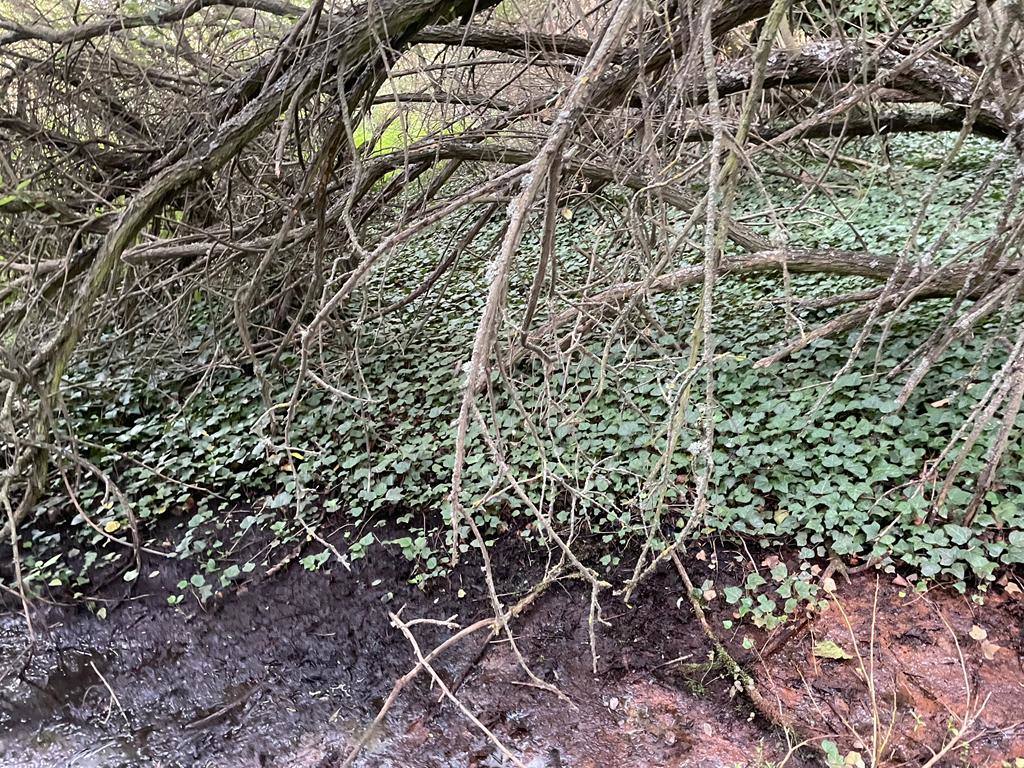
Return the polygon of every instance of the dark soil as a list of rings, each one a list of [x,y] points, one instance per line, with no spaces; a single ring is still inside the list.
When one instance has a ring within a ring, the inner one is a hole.
[[[23,617],[11,605],[0,620],[0,766],[64,766],[335,766],[375,714],[394,682],[414,664],[410,645],[390,624],[386,613],[404,607],[403,616],[469,621],[489,614],[479,569],[466,565],[448,582],[423,591],[406,585],[405,561],[381,552],[353,568],[309,573],[296,566],[210,606],[168,607],[165,594],[178,577],[165,563],[149,594],[109,594],[108,617],[102,621],[83,607],[41,607],[34,616],[35,642],[29,642]],[[554,586],[516,623],[517,643],[537,676],[560,687],[568,701],[528,685],[506,642],[497,640],[483,650],[484,633],[472,636],[445,654],[435,665],[447,681],[463,679],[458,696],[527,766],[736,766],[784,756],[786,748],[775,728],[757,719],[742,699],[730,695],[732,680],[708,663],[709,649],[676,581],[666,574],[651,581],[630,608],[610,597],[604,601],[609,627],[598,627],[598,672],[594,674],[588,640],[588,594],[576,581]],[[441,702],[424,675],[408,688],[358,764],[366,766],[501,766],[501,756],[451,703]],[[499,570],[523,575],[501,586],[509,603],[525,591],[541,570],[522,555],[498,555]],[[426,653],[450,631],[417,626],[417,639]]]

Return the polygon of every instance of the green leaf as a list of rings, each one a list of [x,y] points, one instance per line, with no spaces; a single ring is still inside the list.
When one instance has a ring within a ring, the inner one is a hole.
[[[283,507],[291,503],[293,498],[291,494],[285,491],[282,491],[275,496],[268,504],[269,507],[275,509]]]

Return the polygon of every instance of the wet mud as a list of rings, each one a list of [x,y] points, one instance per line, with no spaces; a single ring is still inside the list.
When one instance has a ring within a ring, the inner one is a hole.
[[[182,576],[166,566],[155,582],[111,591],[105,620],[80,606],[40,606],[34,616],[34,640],[14,604],[0,617],[0,767],[147,766],[338,767],[400,677],[416,663],[410,644],[389,622],[388,612],[468,623],[490,614],[479,568],[465,566],[446,582],[421,590],[408,585],[405,561],[383,554],[352,568],[309,573],[296,566],[209,604],[166,605],[167,587]],[[629,606],[612,597],[604,602],[604,624],[596,626],[596,672],[589,644],[589,591],[571,580],[551,587],[514,625],[517,646],[538,678],[559,688],[563,698],[532,685],[505,639],[473,635],[440,656],[434,667],[463,703],[522,765],[537,768],[684,766],[721,768],[822,765],[819,747],[793,753],[778,722],[789,723],[803,735],[818,739],[836,734],[844,750],[857,748],[868,716],[858,703],[865,688],[852,660],[826,661],[812,655],[813,643],[825,637],[850,648],[850,634],[834,614],[816,617],[763,659],[757,655],[779,636],[765,634],[745,660],[777,712],[764,718],[737,689],[731,676],[713,656],[674,573],[654,576]],[[952,596],[900,598],[897,585],[880,590],[884,611],[875,611],[880,701],[891,694],[885,682],[907,668],[909,696],[897,688],[898,711],[910,713],[892,731],[891,764],[921,765],[936,726],[961,703],[955,645],[937,616],[936,601],[960,642],[975,695],[987,699],[971,754],[940,765],[999,765],[1023,744],[1024,680],[1019,651],[1020,608],[1010,596],[984,610]],[[409,685],[355,764],[362,766],[500,766],[513,764],[423,674]],[[875,580],[862,578],[841,590],[853,633],[867,649]],[[517,558],[501,565],[503,597],[509,603],[531,588],[542,566]],[[450,635],[451,629],[417,624],[415,635],[425,653]],[[980,644],[964,634],[981,622],[1001,651],[985,661]],[[740,656],[739,628],[723,640]]]

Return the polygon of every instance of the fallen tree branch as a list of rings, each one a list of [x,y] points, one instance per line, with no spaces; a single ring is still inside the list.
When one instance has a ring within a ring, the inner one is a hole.
[[[218,6],[249,9],[287,17],[299,17],[303,12],[302,8],[273,0],[191,0],[162,10],[130,17],[114,16],[62,30],[39,25],[22,25],[0,21],[0,29],[8,29],[10,33],[0,39],[0,47],[17,42],[33,40],[55,45],[60,45],[88,40],[108,34],[144,27],[164,26],[185,20],[205,9]]]
[[[856,251],[826,250],[809,251],[765,250],[744,256],[723,258],[721,267],[723,275],[734,276],[788,271],[792,273],[812,273],[839,276],[857,276],[880,280],[890,279],[897,264],[896,259]],[[636,281],[621,283],[584,299],[576,305],[550,318],[541,328],[529,335],[530,346],[542,346],[562,327],[581,317],[597,315],[613,310],[645,289],[649,295],[677,291],[701,283],[703,279],[703,265],[689,265],[648,281]],[[914,277],[914,284],[922,287],[914,296],[917,300],[955,296],[963,287],[969,268],[960,265],[916,270],[904,269],[902,277]],[[518,360],[526,352],[522,349],[513,360]]]
[[[364,188],[401,167],[427,161],[457,160],[497,163],[514,166],[524,165],[537,155],[537,149],[511,147],[494,144],[471,143],[461,137],[457,139],[432,140],[420,146],[375,157],[365,171]],[[646,193],[668,205],[686,211],[692,211],[698,204],[698,200],[670,180],[658,181],[610,166],[566,157],[563,162],[563,175],[576,176],[595,182],[614,183],[635,191]],[[276,239],[270,236],[235,245],[230,243],[228,231],[223,231],[217,239],[195,238],[183,243],[153,243],[136,246],[124,253],[126,263],[139,264],[212,255],[231,250],[257,252],[265,250]],[[768,241],[739,224],[733,223],[729,229],[729,239],[745,249],[760,252],[770,248]],[[312,224],[296,228],[291,234],[291,243],[301,242],[313,236],[316,228]],[[338,204],[326,212],[324,219],[328,226],[338,221],[345,209],[345,204]]]
[[[886,84],[887,88],[911,94],[919,99],[936,103],[947,109],[950,115],[959,115],[962,122],[974,97],[979,77],[973,70],[936,54],[926,54],[911,59],[901,52],[859,42],[824,41],[809,44],[795,51],[778,51],[769,60],[765,77],[765,88],[799,87],[818,87],[832,79],[839,78],[846,82],[851,72],[856,72],[860,78]],[[723,65],[719,70],[718,91],[720,96],[745,92],[750,86],[752,63],[743,59]],[[983,100],[973,127],[975,131],[993,138],[1005,138],[1013,127],[1005,122],[1002,111],[993,101]],[[698,103],[708,100],[708,92],[695,85]],[[884,95],[878,84],[868,90],[877,96]],[[1019,115],[1011,118],[1018,122],[1023,118]]]

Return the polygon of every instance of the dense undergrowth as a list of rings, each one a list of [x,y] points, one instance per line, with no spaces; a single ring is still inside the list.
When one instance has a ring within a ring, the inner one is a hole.
[[[80,456],[117,482],[117,493],[83,463],[65,462],[37,516],[21,533],[26,579],[33,592],[57,588],[87,595],[95,575],[119,565],[124,580],[145,579],[131,561],[128,503],[146,545],[195,562],[196,574],[168,599],[174,604],[189,592],[203,598],[253,572],[264,572],[293,550],[309,570],[373,553],[379,540],[391,541],[413,561],[418,581],[444,573],[448,562],[448,502],[462,368],[477,324],[486,268],[500,222],[495,221],[430,294],[378,322],[365,322],[326,355],[332,369],[348,366],[344,398],[328,391],[305,391],[286,439],[282,404],[292,396],[294,359],[268,379],[269,410],[258,379],[222,335],[226,301],[212,294],[192,297],[189,328],[154,355],[137,339],[135,352],[82,364],[68,375],[63,399]],[[944,505],[934,506],[934,487],[920,481],[922,469],[941,452],[1005,354],[1005,335],[1023,318],[996,318],[975,337],[949,351],[901,410],[893,402],[902,382],[883,373],[909,357],[943,316],[944,301],[923,302],[905,311],[880,342],[879,329],[852,365],[846,366],[854,336],[823,341],[764,371],[752,364],[786,339],[842,310],[802,307],[800,300],[871,285],[858,279],[792,275],[786,286],[778,277],[723,278],[718,297],[717,438],[710,510],[693,535],[786,552],[788,558],[742,585],[721,585],[723,598],[767,622],[813,596],[811,564],[836,556],[917,577],[982,587],[1004,569],[1024,563],[1024,458],[1018,433],[982,510],[966,525],[962,515],[991,435],[978,442]],[[488,412],[515,475],[593,566],[610,571],[647,537],[654,522],[647,500],[656,463],[666,450],[668,421],[689,367],[689,339],[699,288],[655,297],[623,323],[598,327],[568,360],[549,366],[537,358],[496,374]],[[752,226],[768,234],[782,224],[793,247],[865,247],[886,254],[901,249],[925,190],[940,184],[932,214],[920,232],[925,243],[975,190],[996,149],[974,142],[941,180],[935,177],[947,140],[920,136],[891,141],[887,157],[869,143],[827,174],[827,191],[791,180],[796,167],[752,185],[742,204]],[[570,210],[559,228],[559,280],[582,282],[595,267],[633,280],[640,255],[616,256],[615,220],[599,208]],[[477,436],[470,443],[464,501],[488,536],[542,537]],[[370,313],[406,295],[450,251],[459,231],[431,231],[389,262],[364,293],[362,310]],[[664,543],[689,520],[695,473],[691,451],[698,415],[692,404],[670,468],[657,540]],[[996,183],[980,211],[965,221],[954,245],[961,249],[990,230],[1001,187]],[[526,293],[538,244],[528,240],[512,296]]]

